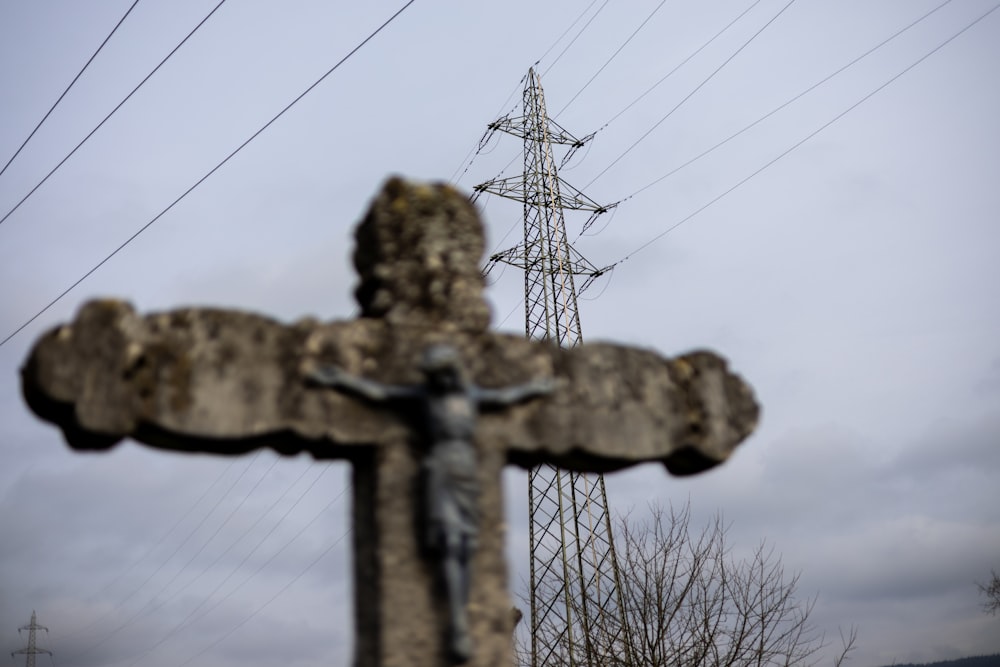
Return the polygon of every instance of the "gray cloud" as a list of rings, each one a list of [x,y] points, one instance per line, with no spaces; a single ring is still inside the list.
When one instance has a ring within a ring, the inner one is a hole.
[[[997,269],[997,155],[996,16],[986,20],[782,160],[649,246],[636,250],[722,193],[990,7],[978,0],[951,4],[908,35],[717,151],[624,203],[578,246],[599,267],[633,254],[580,300],[585,336],[647,346],[669,354],[696,347],[717,347],[754,385],[765,407],[761,429],[727,465],[699,479],[673,480],[657,465],[607,478],[614,508],[642,507],[650,500],[691,502],[697,519],[724,512],[737,551],[767,539],[801,577],[802,594],[818,594],[816,621],[831,639],[839,626],[860,626],[859,665],[932,660],[998,650],[995,619],[980,613],[974,582],[998,567],[998,424]],[[580,9],[571,3],[534,4],[530,23],[519,7],[416,5],[399,22],[150,229],[0,351],[0,636],[12,651],[33,607],[52,630],[45,639],[60,665],[179,665],[246,622],[190,664],[347,663],[351,644],[349,537],[306,570],[347,528],[347,497],[324,509],[348,483],[345,465],[325,475],[286,518],[278,520],[314,477],[303,460],[258,459],[226,499],[222,492],[250,462],[167,455],[128,444],[100,457],[72,454],[54,429],[34,421],[19,396],[18,369],[33,339],[95,296],[120,295],[146,310],[193,304],[227,305],[268,313],[280,319],[346,317],[353,313],[350,228],[388,172],[435,179],[449,176],[478,138],[518,79]],[[0,230],[0,323],[6,336],[160,211],[380,21],[383,7],[300,5],[294,11],[270,5],[227,7]],[[623,198],[769,111],[932,7],[899,1],[874,6],[794,6],[624,159],[586,190],[600,202]],[[203,6],[142,6],[0,182],[2,215],[200,18]],[[9,156],[115,20],[121,8],[10,7],[0,24],[0,81],[14,93],[3,109],[0,156]],[[738,3],[669,3],[558,120],[580,136],[596,129],[743,9]],[[602,132],[563,176],[581,188],[701,81],[776,10],[765,4]],[[636,8],[611,4],[543,80],[553,112],[574,95],[637,24]],[[523,473],[510,473],[506,487],[512,586],[522,581],[527,545]],[[318,515],[315,524],[230,597],[151,651],[229,575],[273,525],[275,531],[206,605],[211,607]],[[497,173],[521,149],[519,139],[499,136],[459,181],[466,188]],[[522,279],[511,269],[488,294],[506,330],[520,331]],[[492,239],[519,228],[520,205],[484,199]],[[208,539],[262,475],[263,482],[210,543]],[[299,575],[299,579],[249,621],[247,617]],[[259,525],[235,542],[275,502]]]

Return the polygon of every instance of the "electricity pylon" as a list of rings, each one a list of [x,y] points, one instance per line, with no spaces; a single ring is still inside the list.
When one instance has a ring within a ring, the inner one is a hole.
[[[548,464],[529,471],[531,666],[606,664],[606,656],[598,655],[614,647],[618,664],[631,665],[623,613],[623,601],[603,475],[591,475],[562,471]],[[584,279],[583,289],[604,271],[589,263],[568,241],[564,210],[589,212],[592,218],[609,210],[560,179],[552,145],[569,146],[564,162],[593,135],[578,140],[547,116],[540,77],[532,68],[528,73],[523,94],[523,116],[506,116],[490,124],[489,128],[523,138],[525,168],[520,176],[494,179],[476,186],[474,198],[484,191],[523,203],[524,237],[519,245],[491,256],[487,271],[499,261],[524,269],[525,333],[529,339],[549,340],[568,348],[583,343],[575,283],[578,276]]]
[[[28,630],[28,647],[12,652],[12,657],[19,654],[26,655],[26,667],[35,667],[35,655],[40,654],[45,654],[52,655],[51,651],[36,646],[36,630],[42,629],[48,632],[48,628],[37,624],[35,611],[33,610],[29,624],[18,629],[19,633],[24,630]]]

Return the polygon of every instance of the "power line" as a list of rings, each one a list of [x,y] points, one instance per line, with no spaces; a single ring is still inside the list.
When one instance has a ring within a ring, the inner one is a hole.
[[[590,135],[589,134],[588,139],[605,129],[613,122],[636,104],[647,95],[660,85],[730,28],[758,4],[762,1],[760,0],[755,0],[750,6],[745,9],[733,19],[724,27],[678,64],[669,72],[661,78],[649,88],[612,117]],[[635,33],[628,38],[591,79],[591,82],[600,72],[618,53],[625,46]],[[502,169],[496,178],[498,178],[520,157],[521,153],[517,153],[511,159]],[[566,111],[570,105],[568,102],[560,111],[558,115]],[[469,166],[463,171],[463,175],[471,166],[471,160]],[[565,166],[565,158],[562,165]],[[488,134],[492,130],[487,130]],[[523,84],[524,79],[520,80]],[[638,28],[641,29],[642,25]]]
[[[297,575],[265,602],[231,629],[200,651],[183,662],[179,667],[187,665],[229,637],[272,603],[308,572],[336,547],[352,532],[350,528],[334,541],[312,561],[303,568]]]
[[[322,468],[320,472],[305,490],[270,529],[244,557],[240,562],[193,611],[189,613],[182,623],[186,621],[198,612],[224,584],[228,582],[257,551],[264,543],[280,526],[284,525],[284,521],[325,474],[331,468],[327,465]],[[255,577],[279,555],[304,533],[321,515],[342,497],[347,491],[346,486],[316,515],[289,540],[276,551],[264,562],[206,610],[196,617],[199,621],[228,599]]]
[[[213,506],[161,564],[136,588],[117,604],[116,609],[120,608],[148,584],[180,551],[194,536],[215,512],[247,473],[261,454],[262,450],[257,452],[228,488],[219,498]],[[86,655],[106,642],[119,632],[133,623],[152,602],[155,598],[155,594],[141,608],[130,616],[126,621],[97,641],[82,649],[81,654]]]
[[[227,0],[220,1],[145,77],[61,160],[16,204],[0,220],[0,224],[7,220],[29,198],[107,122],[173,55],[194,35],[222,5]]]
[[[577,17],[535,62],[536,65],[546,58],[548,55],[557,45],[590,10],[597,2],[599,0],[592,0],[590,3]],[[517,89],[520,90],[520,84]],[[524,79],[522,77],[522,84]]]
[[[255,483],[244,495],[242,499],[229,513],[197,550],[177,571],[150,599],[144,606],[126,625],[130,624],[134,620],[153,613],[175,598],[197,580],[204,572],[198,575],[183,585],[171,595],[162,599],[157,603],[150,606],[161,595],[179,578],[204,551],[245,504],[271,471],[281,459],[276,456],[269,467],[263,472]],[[143,611],[148,607],[148,611]]]
[[[952,2],[952,0],[945,1],[924,14],[876,45],[819,81],[757,119],[748,125],[694,157],[642,187],[618,202],[622,203],[648,189],[711,153],[806,95],[859,62],[926,19],[944,7]]]
[[[99,646],[140,617],[151,613],[176,597],[214,566],[254,529],[266,516],[286,498],[291,491],[317,464],[313,462],[302,472],[268,508],[199,574],[171,595],[147,611],[146,607],[160,594],[190,565],[194,558],[189,559],[166,585],[162,586],[150,601],[123,624],[99,641],[84,650],[84,655]],[[224,584],[230,580],[279,527],[286,525],[285,520],[315,486],[329,469],[326,465],[243,558],[215,588],[192,610],[164,636],[130,664],[134,665],[181,630]],[[315,516],[290,539],[286,542],[259,567],[199,617],[205,616],[241,588],[258,574],[307,530],[324,513],[346,494],[346,486]],[[276,457],[239,504],[226,518],[224,525],[246,501],[280,459]],[[198,553],[219,533],[221,525],[202,547]],[[253,458],[259,458],[260,451]],[[248,471],[244,470],[240,478]],[[203,525],[203,520],[196,529]]]
[[[462,162],[448,180],[456,185],[471,167],[476,157],[480,155],[488,143],[494,132],[492,128],[488,127],[484,132],[478,143],[468,152]],[[520,91],[525,78],[523,75],[521,80],[508,96],[495,115],[495,117],[502,117],[504,109],[518,91]],[[507,114],[508,116],[516,108],[516,104]]]
[[[612,54],[591,77],[584,85],[557,113],[552,116],[553,119],[557,118],[576,100],[597,77],[632,40],[663,6],[667,0],[662,0],[653,10],[628,37]]]
[[[675,73],[703,50],[709,46],[719,37],[727,31],[762,1],[760,0],[755,0],[750,6],[745,9],[714,35],[699,47],[650,87],[608,120],[599,128],[594,132],[600,132],[621,116]]]
[[[597,17],[600,13],[607,5],[610,0],[605,0],[590,18],[564,48],[548,66],[542,74],[545,75],[553,68],[586,30]]]
[[[150,653],[174,636],[187,625],[189,621],[247,561],[274,532],[279,526],[283,525],[285,519],[299,504],[325,473],[328,468],[323,468],[320,472],[294,502],[257,543],[215,588],[210,592],[178,623],[154,644],[132,662],[129,667],[137,664]],[[265,517],[287,497],[290,492],[317,464],[313,461],[291,484],[240,536],[193,580],[188,585],[202,576],[213,567],[255,528]],[[326,506],[329,507],[346,492],[346,487]],[[251,576],[230,592],[223,600],[229,597],[252,577]]]
[[[217,586],[191,611],[163,637],[130,664],[135,665],[147,655],[179,632],[188,622],[234,574],[240,570],[247,561],[279,527],[285,525],[285,520],[329,470],[331,466],[323,466],[319,473],[292,504],[278,519],[271,528]],[[345,487],[263,563],[224,596],[197,618],[202,618],[216,608],[262,571],[299,538],[323,515],[347,493],[347,487]],[[351,531],[349,530],[325,549],[316,559],[285,585],[271,598],[216,642],[192,658],[188,662],[229,636],[272,602],[299,579],[321,559],[336,547]],[[308,472],[316,467],[316,463],[312,463],[260,517],[257,521],[238,538],[223,555],[251,531],[265,516],[285,498],[291,490]],[[124,624],[99,642],[84,650],[84,654],[101,644],[124,627]],[[221,556],[211,564],[217,563]],[[131,623],[131,618],[125,625]]]
[[[230,470],[237,464],[234,459],[205,490],[201,495],[160,538],[126,568],[118,573],[113,579],[89,597],[87,601],[92,601],[101,595],[128,574],[141,562],[151,555],[156,548],[160,546],[201,503]],[[74,638],[103,620],[111,613],[119,608],[125,601],[99,616],[86,625],[71,633],[69,637]]]
[[[459,166],[448,180],[456,185],[468,171],[476,157],[480,154],[494,132],[493,128],[488,127],[479,141],[467,154]],[[590,10],[599,0],[593,0],[534,63],[536,65],[546,58],[549,53],[559,44],[572,29]],[[501,118],[504,110],[513,98],[521,89],[527,75],[524,75],[502,104],[494,117]],[[515,106],[507,115],[514,112]]]
[[[622,153],[583,187],[588,188],[622,159],[647,137],[724,68],[792,5],[796,0],[789,0],[789,2],[720,65],[649,129]]]
[[[711,200],[624,256],[608,267],[612,269],[651,245],[746,183],[770,167],[881,91],[951,42],[960,36],[1000,8],[1000,2],[954,34],[857,101],[805,137],[794,144],[753,172]]]
[[[577,33],[550,64],[542,74],[547,74],[586,30],[597,17],[610,0],[605,0],[596,11],[581,28]],[[587,7],[560,36],[546,51],[539,59],[535,61],[534,65],[537,66],[545,57],[569,32],[589,11],[591,7],[595,4],[597,0],[593,0]],[[481,151],[487,137],[491,135],[495,128],[489,127],[480,142],[479,146],[481,147],[477,150],[476,155]],[[520,154],[520,153],[512,158],[510,162],[503,168],[497,178],[504,173],[508,167],[510,167]],[[523,76],[515,92],[519,89],[526,79]],[[501,108],[501,111],[513,95],[513,92],[507,99],[507,100]],[[462,172],[463,176],[468,170],[471,166],[472,162],[470,161],[468,167]],[[626,40],[626,44],[631,38],[631,37]],[[473,160],[476,158],[473,155]],[[600,70],[598,72],[599,75]]]
[[[2,176],[14,160],[20,153],[60,103],[69,91],[115,33],[139,2],[139,0],[135,0],[130,7],[129,7],[110,32],[61,94],[14,153],[9,159],[0,171],[0,176]]]
[[[135,232],[103,259],[0,342],[0,348],[96,271],[147,229],[156,222],[267,129],[296,104],[370,41],[417,0],[409,0],[405,4],[343,57],[320,77],[221,161],[201,177],[178,197]]]

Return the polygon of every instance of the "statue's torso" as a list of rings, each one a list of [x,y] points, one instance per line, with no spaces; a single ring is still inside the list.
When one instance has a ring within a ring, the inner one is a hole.
[[[477,412],[477,408],[472,398],[463,392],[451,392],[441,395],[431,395],[427,397],[426,412],[425,418],[427,422],[426,427],[433,444],[453,440],[458,440],[471,443],[474,434]]]
[[[473,399],[463,391],[427,396],[426,417],[430,448],[423,462],[427,497],[427,516],[433,532],[442,529],[471,537],[478,533],[478,514],[477,501],[479,490],[477,454],[473,444],[477,407]]]

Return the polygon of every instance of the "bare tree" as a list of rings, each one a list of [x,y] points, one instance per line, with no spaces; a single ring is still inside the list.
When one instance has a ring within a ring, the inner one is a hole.
[[[727,528],[719,514],[700,531],[692,530],[689,505],[680,510],[652,506],[650,519],[641,522],[625,517],[619,520],[615,540],[622,582],[621,601],[626,625],[577,614],[574,628],[539,627],[543,645],[552,651],[537,659],[537,665],[577,665],[673,667],[792,667],[812,665],[826,642],[809,618],[816,600],[796,598],[799,574],[787,574],[772,548],[761,542],[746,558],[732,558],[726,540]],[[843,650],[834,665],[840,667],[854,647],[857,631],[853,627],[846,636],[842,634]],[[519,664],[530,665],[530,653],[523,644],[517,652]],[[570,597],[582,609],[579,593]]]
[[[991,580],[986,584],[977,583],[981,595],[985,596],[986,600],[982,605],[985,612],[995,615],[1000,611],[1000,577],[995,571],[991,571]]]

